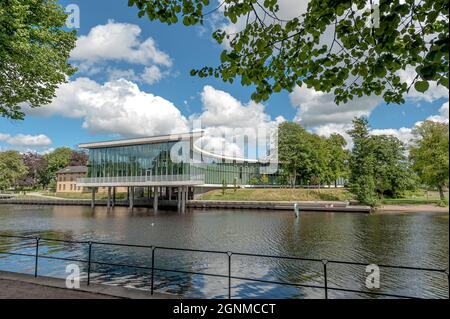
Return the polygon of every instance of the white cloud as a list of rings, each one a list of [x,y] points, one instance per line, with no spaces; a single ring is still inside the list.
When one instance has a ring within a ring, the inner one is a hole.
[[[26,147],[42,147],[47,146],[53,144],[50,138],[43,134],[35,135],[22,134],[12,135],[8,134],[0,133],[0,141],[5,142],[10,145],[16,146],[21,148]]]
[[[410,90],[406,96],[406,98],[417,102],[422,100],[427,102],[431,102],[441,98],[448,98],[449,94],[448,89],[441,85],[437,85],[437,82],[431,80],[429,88],[425,93],[419,92],[412,86]],[[406,82],[409,85],[413,81],[417,74],[415,70],[411,65],[404,70],[401,70],[397,72],[402,82]]]
[[[330,123],[332,124],[327,124],[321,125],[312,129],[313,132],[318,135],[328,137],[332,134],[335,133],[339,134],[344,138],[347,143],[346,147],[347,149],[351,149],[353,147],[353,143],[352,139],[347,132],[347,131],[351,129],[351,124],[340,124]]]
[[[243,139],[246,135],[249,139],[249,145],[254,140],[256,144],[256,137],[263,132],[270,134],[279,123],[285,120],[281,115],[274,120],[266,113],[264,105],[250,101],[245,104],[238,100],[228,93],[224,91],[218,90],[211,86],[205,86],[201,94],[201,99],[203,106],[203,113],[191,116],[190,120],[199,120],[204,128],[206,137],[203,141],[202,148],[211,152],[220,152],[218,154],[244,156],[243,143]],[[254,147],[249,153],[255,152]],[[257,156],[256,152],[254,154],[253,158]]]
[[[108,76],[108,81],[113,81],[115,80],[124,79],[137,82],[141,80],[139,75],[133,70],[135,69],[121,69],[109,67],[105,70]]]
[[[369,116],[373,110],[382,100],[381,98],[374,96],[351,99],[348,103],[337,105],[334,101],[334,94],[315,91],[314,89],[310,89],[305,86],[300,87],[296,87],[290,95],[291,104],[299,109],[294,120],[298,122],[307,128],[311,128],[331,124],[349,124],[355,116]]]
[[[264,111],[264,105],[251,101],[244,105],[228,93],[214,88],[208,85],[203,88],[201,95],[201,99],[203,104],[203,112],[199,118],[205,126],[224,126],[237,128],[254,127],[254,124],[270,122],[270,117]]]
[[[137,64],[156,64],[170,67],[172,62],[168,54],[159,50],[153,38],[148,38],[141,42],[139,38],[142,30],[139,26],[133,24],[123,23],[117,23],[111,20],[105,25],[99,25],[91,29],[88,35],[79,37],[77,41],[76,46],[72,52],[71,57],[75,60],[92,62],[96,62],[108,60],[115,60],[124,61]]]
[[[102,85],[87,78],[79,78],[73,81],[61,85],[56,94],[57,96],[50,105],[34,109],[26,109],[27,113],[35,115],[45,115],[60,114],[67,117],[83,119],[83,127],[93,133],[111,133],[123,136],[146,136],[184,132],[189,130],[187,120],[171,102],[163,98],[140,90],[136,84],[123,79],[111,81]]]
[[[264,106],[251,101],[245,104],[236,99],[228,93],[209,86],[204,86],[201,96],[203,107],[203,113],[192,115],[189,119],[185,118],[174,104],[163,98],[140,90],[135,83],[122,79],[109,81],[103,85],[87,78],[78,78],[60,86],[56,93],[56,97],[51,104],[38,108],[23,108],[28,115],[41,116],[50,116],[56,114],[71,118],[79,118],[83,120],[82,127],[94,134],[99,133],[108,133],[125,137],[158,135],[185,132],[191,130],[194,122],[200,121],[207,137],[202,142],[205,150],[214,151],[219,154],[243,156],[244,152],[239,143],[244,136],[248,135],[250,145],[256,138],[257,134],[264,130],[269,134],[284,118],[280,116],[273,120],[264,111]]]
[[[389,128],[387,129],[372,129],[369,134],[376,135],[391,135],[397,137],[401,141],[407,145],[411,144],[413,136],[412,131],[415,126],[420,125],[423,121],[419,121],[414,124],[412,128],[406,127],[402,127],[398,129]],[[313,128],[313,131],[317,134],[324,136],[328,136],[333,133],[337,133],[342,135],[348,143],[347,148],[351,148],[353,144],[351,137],[345,132],[351,129],[351,124],[326,124]],[[439,114],[428,117],[426,120],[447,123],[449,123],[449,103],[447,100],[442,106],[439,110]]]
[[[374,129],[369,132],[373,135],[389,135],[393,136],[397,138],[402,142],[407,145],[410,144],[412,137],[412,128],[403,127],[402,128],[396,129]]]
[[[449,123],[449,101],[448,101],[444,103],[439,110],[440,115],[434,115],[427,118],[427,120],[439,122]]]
[[[162,72],[159,67],[154,65],[145,68],[141,74],[137,74],[133,69],[127,69],[107,68],[106,72],[108,76],[108,81],[123,79],[130,81],[141,83],[146,83],[152,85],[158,82],[168,74],[168,72]]]
[[[276,14],[279,19],[284,20],[289,20],[298,17],[302,14],[306,12],[307,7],[309,0],[278,0],[279,10]],[[247,16],[242,16],[238,19],[236,23],[232,23],[228,18],[224,21],[223,17],[223,13],[226,5],[224,5],[213,15],[212,20],[212,28],[224,30],[228,34],[234,34],[241,31],[246,27]],[[276,23],[271,18],[265,15],[263,11],[260,7],[255,5],[255,9],[259,16],[260,17],[264,17],[265,24]],[[229,47],[229,42],[225,39],[223,43],[223,46],[228,49]],[[255,17],[253,13],[250,18],[251,22]],[[218,3],[223,3],[219,0]]]
[[[142,80],[147,83],[151,85],[159,81],[163,78],[164,75],[158,67],[153,65],[154,66],[146,67],[144,70],[141,76]]]
[[[139,26],[132,24],[118,23],[111,20],[106,24],[93,27],[87,35],[80,36],[77,41],[76,46],[72,52],[71,57],[78,69],[78,73],[91,76],[104,74],[107,75],[107,80],[114,80],[122,78],[132,81],[144,83],[153,84],[157,82],[169,74],[169,71],[160,71],[161,67],[168,69],[172,66],[173,62],[169,55],[159,49],[154,39],[150,37],[144,41],[140,37],[142,31]],[[123,62],[131,64],[144,66],[143,71],[136,71],[132,68],[122,69],[105,65],[110,62]]]

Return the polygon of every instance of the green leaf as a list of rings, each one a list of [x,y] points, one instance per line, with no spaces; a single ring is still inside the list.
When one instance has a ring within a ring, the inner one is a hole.
[[[429,86],[429,85],[428,81],[417,81],[414,86],[417,91],[423,93],[428,90]]]

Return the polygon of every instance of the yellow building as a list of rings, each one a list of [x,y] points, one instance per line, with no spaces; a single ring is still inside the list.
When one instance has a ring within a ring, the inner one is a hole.
[[[88,188],[77,185],[77,179],[87,177],[88,169],[86,166],[69,166],[65,168],[60,170],[56,174],[57,179],[56,192],[63,193],[77,193],[88,192],[89,190]],[[96,191],[100,193],[106,193],[108,188],[106,187],[98,187]],[[118,192],[127,192],[127,187],[117,187],[116,190]]]
[[[79,193],[87,191],[86,187],[77,186],[76,182],[78,178],[82,178],[87,176],[88,168],[85,166],[69,166],[60,170],[56,174],[57,179],[56,192],[67,193]]]

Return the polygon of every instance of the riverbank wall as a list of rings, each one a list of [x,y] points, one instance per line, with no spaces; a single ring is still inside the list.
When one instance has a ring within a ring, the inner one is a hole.
[[[186,203],[188,208],[203,209],[249,209],[270,210],[293,211],[295,202],[301,211],[334,212],[370,213],[372,209],[368,206],[358,205],[351,205],[347,202],[327,201],[301,201],[297,202],[255,201],[227,201],[205,200],[190,200]],[[91,200],[79,199],[15,199],[8,199],[0,200],[0,204],[29,205],[87,206],[91,206]],[[177,201],[160,200],[158,206],[161,208],[177,208]],[[152,201],[135,199],[134,207],[152,207]],[[125,200],[120,200],[115,202],[115,206],[127,207],[130,204]],[[95,206],[107,206],[107,200],[96,200]]]

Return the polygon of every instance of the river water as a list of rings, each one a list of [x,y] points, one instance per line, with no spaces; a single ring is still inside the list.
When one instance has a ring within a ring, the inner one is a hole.
[[[246,253],[358,262],[369,264],[384,264],[447,269],[449,257],[449,223],[448,214],[424,212],[420,213],[384,213],[376,214],[303,212],[298,220],[292,212],[253,210],[191,210],[184,214],[161,210],[155,214],[151,209],[137,208],[131,211],[123,207],[117,207],[110,210],[101,207],[47,206],[0,205],[0,234],[32,236],[67,240],[96,241]],[[94,245],[92,249],[92,281],[141,289],[150,289],[150,273],[149,269],[110,266],[101,263],[125,264],[145,267],[151,267],[151,250],[147,248],[136,248],[102,245]],[[313,262],[231,255],[231,276],[316,286],[324,286],[323,266],[322,262]],[[448,298],[447,274],[411,270],[380,269],[380,288],[371,291],[427,298]],[[155,271],[155,291],[201,298],[228,298],[228,278],[159,271]],[[228,256],[225,254],[156,250],[155,268],[224,275],[228,275]],[[233,298],[324,298],[324,289],[289,286],[233,279],[230,284]],[[328,286],[366,291],[366,266],[327,264]],[[87,260],[87,245],[40,241],[40,255]],[[78,264],[85,278],[87,269],[86,263],[39,258],[39,274],[65,278],[67,264]],[[0,270],[34,273],[34,257],[0,255]],[[0,238],[0,252],[13,252],[34,254],[35,241]],[[330,290],[328,294],[329,298],[373,298],[377,296]]]

